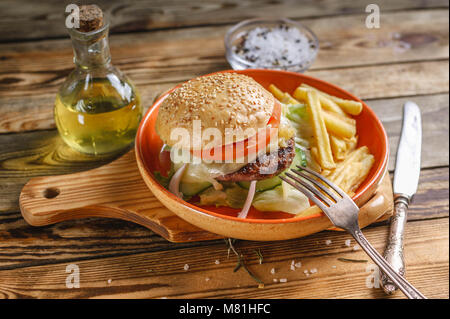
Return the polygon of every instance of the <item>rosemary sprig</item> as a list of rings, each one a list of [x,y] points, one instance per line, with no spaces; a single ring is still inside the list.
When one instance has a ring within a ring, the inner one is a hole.
[[[234,272],[238,271],[241,267],[245,269],[248,274],[259,284],[257,288],[264,288],[264,282],[256,276],[249,270],[245,264],[244,257],[242,254],[238,253],[236,249],[234,248],[233,244],[235,241],[235,239],[227,238],[225,241],[228,247],[228,256],[231,250],[237,257],[238,261],[236,266],[233,271]]]
[[[261,249],[256,249],[254,250],[256,254],[257,255],[259,260],[259,264],[262,264],[263,260],[263,256],[260,250]]]
[[[343,262],[347,262],[362,263],[366,263],[368,260],[363,259],[363,260],[354,259],[342,258],[338,258],[336,259]]]

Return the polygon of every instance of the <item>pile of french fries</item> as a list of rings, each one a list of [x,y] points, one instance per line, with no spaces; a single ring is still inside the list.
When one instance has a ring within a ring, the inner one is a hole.
[[[344,190],[348,195],[353,195],[356,190],[365,179],[374,163],[374,157],[366,146],[357,147],[358,139],[356,128],[356,120],[352,117],[360,114],[363,108],[360,102],[342,99],[328,94],[305,84],[299,85],[291,96],[288,92],[284,92],[271,83],[269,90],[279,101],[285,104],[297,104],[304,103],[308,109],[309,118],[314,134],[312,138],[310,147],[311,157],[316,163],[312,163],[314,168]]]

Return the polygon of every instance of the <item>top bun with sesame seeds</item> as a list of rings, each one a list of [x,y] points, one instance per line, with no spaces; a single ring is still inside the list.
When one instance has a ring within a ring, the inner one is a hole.
[[[245,133],[247,129],[258,130],[265,127],[271,117],[274,107],[275,99],[271,93],[266,90],[252,78],[248,76],[231,72],[224,72],[196,78],[182,84],[167,96],[160,106],[156,123],[156,131],[164,143],[172,147],[180,140],[176,133],[171,139],[171,133],[174,128],[186,129],[189,133],[191,138],[190,149],[196,149],[223,145],[230,137],[228,133],[232,131],[232,142],[238,142],[248,137]],[[221,135],[221,139],[194,141],[194,124],[196,120],[200,121],[196,125],[200,123],[202,132],[208,128],[217,128]]]

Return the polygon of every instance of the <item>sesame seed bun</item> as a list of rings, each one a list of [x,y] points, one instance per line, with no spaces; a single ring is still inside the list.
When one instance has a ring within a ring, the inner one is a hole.
[[[244,134],[248,128],[256,131],[266,126],[272,114],[275,100],[272,94],[266,90],[252,78],[245,75],[229,72],[227,73],[218,73],[208,76],[199,77],[186,82],[176,89],[164,100],[160,106],[156,123],[156,131],[162,140],[169,146],[173,146],[179,141],[179,137],[175,136],[171,140],[171,131],[175,128],[184,128],[189,132],[191,139],[190,148],[195,149],[222,145],[230,139],[227,128],[232,129],[234,134],[232,138],[234,143],[249,137]],[[217,128],[222,135],[222,143],[207,141],[193,141],[194,131],[194,120],[200,120],[202,131],[208,128]]]

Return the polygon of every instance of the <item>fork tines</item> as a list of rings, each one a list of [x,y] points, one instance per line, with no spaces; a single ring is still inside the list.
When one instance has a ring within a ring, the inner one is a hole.
[[[289,184],[303,193],[312,201],[323,210],[331,206],[343,198],[349,196],[333,183],[321,175],[314,171],[303,166],[296,166],[301,170],[292,169],[290,170],[298,176],[296,176],[287,171],[285,175],[290,178],[280,176],[281,179]],[[318,178],[322,183],[316,180],[314,177]],[[307,175],[302,170],[308,173]]]

